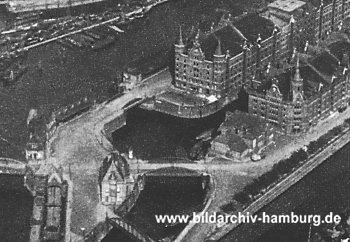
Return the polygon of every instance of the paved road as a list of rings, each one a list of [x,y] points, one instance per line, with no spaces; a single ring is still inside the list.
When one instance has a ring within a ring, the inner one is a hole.
[[[257,212],[267,204],[271,202],[289,188],[300,180],[306,175],[314,169],[321,164],[332,155],[335,151],[340,149],[348,143],[350,138],[350,132],[348,132],[343,136],[336,140],[330,145],[312,158],[306,163],[300,167],[294,172],[285,179],[270,190],[268,191],[261,197],[254,202],[243,211],[243,213],[255,214]],[[237,223],[235,224],[230,224],[223,227],[220,232],[216,234],[213,238],[216,241],[233,229],[240,225]]]
[[[70,173],[72,182],[73,182],[71,228],[74,237],[82,234],[81,228],[85,228],[85,231],[89,231],[100,221],[104,220],[105,216],[105,208],[99,204],[97,185],[98,171],[102,161],[112,147],[101,134],[101,130],[104,124],[112,120],[122,113],[123,106],[135,98],[142,98],[155,95],[164,91],[171,85],[171,77],[169,72],[161,72],[146,81],[146,85],[141,86],[133,90],[119,98],[108,103],[98,105],[88,112],[58,127],[52,138],[48,142],[47,162],[51,163],[57,166],[62,166],[66,173]],[[106,147],[101,146],[102,142]]]

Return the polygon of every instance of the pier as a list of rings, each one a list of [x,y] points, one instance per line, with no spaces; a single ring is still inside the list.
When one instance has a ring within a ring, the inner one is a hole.
[[[25,47],[18,49],[18,51],[25,51],[44,45],[51,43],[60,39],[64,39],[64,38],[90,30],[104,25],[113,23],[118,21],[122,18],[118,15],[117,17],[88,26],[74,31],[51,38]],[[164,3],[168,1],[169,0],[159,0],[154,3],[144,8],[147,12],[148,11],[155,6]],[[139,12],[143,10],[141,8],[139,11],[135,11],[130,13],[127,13],[126,16],[131,16],[131,15]],[[6,4],[5,0],[4,2],[3,0],[3,4]]]

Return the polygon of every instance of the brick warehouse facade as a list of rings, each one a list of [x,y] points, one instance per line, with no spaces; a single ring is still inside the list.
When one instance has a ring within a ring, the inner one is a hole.
[[[237,99],[237,94],[241,87],[245,85],[249,82],[249,76],[255,75],[256,70],[262,68],[277,57],[279,34],[271,22],[255,14],[246,17],[233,24],[230,19],[225,19],[217,30],[206,34],[198,31],[193,41],[189,40],[185,45],[180,32],[180,37],[178,42],[175,46],[175,87],[181,89],[190,93],[208,96],[214,96],[218,99],[227,97],[231,100]]]
[[[184,118],[199,118],[208,116],[220,110],[226,105],[237,99],[239,92],[243,89],[251,91],[264,82],[266,72],[272,70],[269,75],[286,72],[293,67],[292,62],[296,60],[297,53],[305,52],[309,48],[311,55],[317,55],[326,49],[313,46],[323,40],[325,36],[318,33],[325,33],[329,34],[333,31],[338,31],[342,29],[342,23],[350,15],[348,7],[350,0],[342,0],[341,5],[338,0],[324,2],[317,0],[311,0],[307,2],[296,0],[277,0],[267,5],[266,9],[253,13],[247,13],[233,17],[229,14],[224,14],[218,24],[201,28],[197,32],[194,28],[182,32],[180,27],[179,37],[175,45],[175,61],[173,87],[161,95],[143,105],[144,108],[157,111]],[[139,65],[139,70],[142,76],[146,74]],[[132,75],[129,70],[125,73]],[[149,63],[143,59],[142,63]],[[329,15],[330,5],[332,10]],[[157,68],[156,64],[151,69]],[[310,67],[312,71],[316,67]]]
[[[325,57],[336,62],[329,65],[334,69],[330,73],[322,74],[322,67],[315,67],[316,63],[310,63],[310,56],[302,56],[304,66],[300,67],[299,56],[298,52],[304,52],[310,44],[315,44],[322,40],[333,31],[341,30],[343,21],[349,16],[350,0],[334,0],[326,4],[322,1],[316,6],[299,0],[277,0],[268,5],[267,11],[259,14],[248,14],[238,20],[233,20],[228,17],[221,20],[218,28],[207,33],[198,32],[195,36],[184,41],[181,30],[179,40],[175,45],[175,77],[174,86],[186,93],[207,98],[225,99],[229,102],[235,100],[242,87],[249,91],[249,112],[279,126],[282,132],[286,134],[293,134],[305,131],[320,120],[328,116],[332,112],[345,105],[349,90],[347,71],[348,65],[347,60],[340,65],[339,60],[335,60],[329,56]],[[285,78],[289,75],[294,78]],[[343,59],[349,59],[345,55]]]
[[[331,78],[326,78],[307,66],[300,67],[299,55],[294,70],[272,77],[266,76],[262,81],[257,88],[250,91],[249,100],[249,113],[262,118],[279,127],[281,132],[289,135],[307,131],[311,126],[316,125],[319,120],[325,118],[335,111],[345,106],[349,93],[349,77],[347,73],[349,64],[347,55],[345,55],[343,64],[339,65],[335,60],[332,61],[330,56],[328,56],[328,61],[325,65],[330,66]],[[327,56],[323,56],[315,59],[313,64],[319,69],[324,68],[324,66],[316,66],[321,57],[323,62]]]
[[[317,23],[315,36],[316,40],[322,40],[333,31],[334,31],[340,28],[345,18],[348,18],[350,14],[350,0],[338,0],[326,1],[329,3],[325,5],[325,1],[321,0],[318,8],[316,12],[316,23]]]

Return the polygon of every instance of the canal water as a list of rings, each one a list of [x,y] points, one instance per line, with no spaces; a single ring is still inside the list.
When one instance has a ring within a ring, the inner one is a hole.
[[[23,176],[13,176],[1,174],[0,177],[0,241],[7,242],[22,242],[29,241],[30,223],[32,212],[33,202],[33,198],[27,189],[23,185]]]
[[[325,215],[331,212],[335,214],[341,214],[346,210],[350,209],[350,144],[347,144],[344,148],[339,151],[319,167],[311,173],[302,181],[296,184],[285,196],[291,197],[289,203],[294,204],[292,207],[286,210],[291,210],[299,214],[316,214]],[[265,232],[255,241],[262,241],[266,242],[271,241],[284,241],[288,242],[297,241],[307,241],[310,226],[307,224],[280,224],[269,229]],[[320,230],[320,227],[312,227],[311,230],[313,233]],[[277,206],[281,206],[279,199],[274,205]]]
[[[52,44],[29,51],[27,61],[30,70],[13,86],[0,90],[0,111],[2,115],[0,126],[0,137],[7,140],[0,139],[0,156],[24,158],[23,148],[28,137],[25,121],[30,108],[37,108],[47,116],[59,106],[66,105],[87,96],[102,100],[107,97],[117,71],[122,69],[125,64],[137,58],[161,51],[168,52],[177,38],[179,25],[184,26],[184,32],[199,24],[208,25],[217,20],[218,14],[228,6],[235,15],[264,1],[259,0],[239,1],[225,1],[203,0],[201,1],[172,1],[152,9],[145,17],[136,21],[128,27],[125,34],[118,36],[118,40],[111,48],[98,51],[85,51],[65,49],[58,45]],[[137,114],[131,112],[126,128],[115,134],[117,147],[125,151],[132,146],[137,157],[155,160],[172,157],[180,159],[187,156],[188,148],[196,135],[209,126],[198,121],[184,121],[167,118],[159,114],[150,115],[141,111]],[[281,198],[298,212],[305,213],[314,208],[316,212],[325,213],[331,210],[335,211],[348,207],[350,199],[347,195],[349,187],[349,169],[350,145],[347,145],[325,164],[313,172],[311,178],[307,178],[282,196]],[[150,225],[145,230],[154,236],[161,236],[178,233],[181,228],[172,227],[170,232],[164,227],[157,227],[151,220],[155,212],[179,211],[188,205],[198,204],[203,195],[198,193],[198,186],[179,182],[167,184],[157,181],[155,186],[150,185],[140,198],[140,202],[129,216],[129,220]],[[3,175],[0,176],[0,241],[29,241],[29,224],[33,199],[25,189],[7,189],[17,187],[12,182],[17,183],[11,178],[2,179]],[[263,230],[256,227],[257,235],[253,237],[253,233],[243,233],[243,241],[253,240],[260,241],[304,241],[309,226],[291,225],[283,225]],[[6,21],[4,12],[0,9],[0,29]],[[119,241],[128,241],[125,237]],[[280,205],[281,211],[285,207]]]
[[[95,51],[68,49],[54,43],[30,50],[27,57],[28,70],[14,85],[0,89],[0,111],[3,115],[0,126],[0,140],[0,156],[14,157],[20,159],[24,158],[23,148],[29,136],[26,126],[26,119],[30,108],[38,108],[39,112],[48,117],[52,111],[61,106],[69,105],[85,97],[102,101],[114,94],[110,91],[115,87],[115,81],[118,71],[122,71],[126,64],[141,57],[145,57],[157,53],[169,53],[178,36],[179,26],[183,27],[184,34],[188,33],[194,25],[194,29],[200,25],[210,26],[212,22],[217,22],[225,8],[213,0],[191,1],[184,1],[178,0],[162,4],[150,10],[143,18],[137,19],[128,26],[121,27],[126,33],[118,34],[116,42],[107,48]],[[242,12],[242,8],[232,8],[234,13]],[[170,55],[164,64],[169,64],[173,59]],[[227,5],[224,1],[223,6]]]
[[[191,162],[189,159],[189,154],[196,141],[196,137],[205,131],[217,128],[224,119],[224,113],[223,111],[202,119],[183,119],[151,111],[152,112],[136,108],[127,113],[127,125],[113,133],[113,142],[117,150],[124,153],[130,149],[134,150],[134,154],[137,158],[147,160],[151,162],[169,163],[178,162]]]
[[[345,210],[350,208],[350,143],[349,143],[313,171],[302,180],[297,183],[271,203],[264,207],[261,211],[271,215],[276,214],[288,214],[292,212],[303,215],[314,214],[323,216],[331,212],[335,214],[340,214]],[[307,224],[276,224],[278,225],[257,223],[258,224],[244,224],[240,226],[233,232],[219,241],[243,241],[268,242],[275,241],[284,242],[307,241],[310,226]],[[319,231],[321,227],[312,227],[312,233]]]
[[[158,224],[155,219],[155,215],[163,215],[190,214],[193,212],[198,212],[202,210],[204,206],[203,202],[206,194],[202,187],[202,177],[161,177],[146,177],[146,182],[144,190],[142,191],[138,200],[133,208],[125,218],[125,219],[133,224],[156,241],[167,237],[174,238],[183,230],[186,224]],[[112,230],[113,236],[109,235],[104,241],[115,241],[116,236],[122,236]]]

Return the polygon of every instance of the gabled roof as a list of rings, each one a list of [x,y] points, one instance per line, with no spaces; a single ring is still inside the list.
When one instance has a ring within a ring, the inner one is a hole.
[[[320,84],[323,88],[329,86],[331,82],[332,75],[337,72],[338,61],[335,57],[328,53],[324,52],[314,58],[309,62],[299,63],[303,66],[300,67],[300,75],[303,80],[303,86],[304,98],[308,99],[315,95],[319,90]],[[274,77],[279,89],[279,90],[283,96],[283,101],[292,101],[291,86],[291,81],[293,80],[295,73],[295,67],[292,67],[284,72]],[[266,94],[268,90],[270,90],[273,82],[271,78],[267,78],[263,83],[256,91],[260,93]]]
[[[263,40],[271,36],[274,27],[272,22],[254,13],[255,14],[249,14],[237,21],[232,22],[214,32],[207,35],[200,31],[199,38],[200,42],[200,46],[205,56],[205,60],[212,60],[215,52],[217,49],[219,39],[221,43],[221,50],[224,55],[228,49],[231,56],[235,56],[243,51],[242,46],[246,38],[250,43],[255,43],[257,39],[259,34]],[[188,52],[193,46],[194,38],[194,34],[192,33],[187,44]]]
[[[324,74],[330,76],[335,73],[336,69],[336,68],[338,65],[338,59],[330,54],[326,52],[325,52],[323,53],[322,53],[315,58],[313,59],[312,63],[315,68]]]
[[[114,167],[118,173],[121,179],[124,180],[130,176],[130,172],[129,165],[124,157],[116,153],[112,153],[112,154],[106,157],[103,161],[102,165],[99,170],[99,174],[98,181],[100,185],[110,168],[113,168],[110,166],[114,166]]]
[[[344,53],[350,53],[350,43],[345,41],[341,41],[337,42],[330,44],[329,48],[332,54],[333,54],[340,60],[342,60]]]

